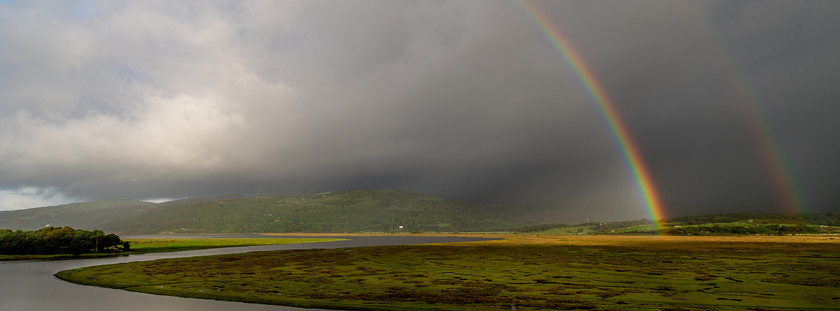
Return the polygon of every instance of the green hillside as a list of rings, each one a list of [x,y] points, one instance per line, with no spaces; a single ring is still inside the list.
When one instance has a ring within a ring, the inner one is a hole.
[[[354,191],[326,192],[313,194],[269,195],[166,206],[150,210],[133,218],[104,225],[102,230],[129,233],[202,233],[263,232],[401,232],[487,230],[505,227],[500,217],[485,213],[480,213],[472,206],[462,202],[444,199],[412,191],[394,190],[358,190]]]
[[[92,230],[105,223],[131,218],[156,207],[157,204],[132,200],[105,200],[70,204],[65,205],[9,211],[0,211],[0,228],[27,230],[36,230],[46,226],[61,227],[67,226],[75,228]]]

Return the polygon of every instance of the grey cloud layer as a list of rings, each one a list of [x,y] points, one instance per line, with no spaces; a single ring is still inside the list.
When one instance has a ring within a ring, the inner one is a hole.
[[[89,199],[113,197],[150,198],[236,193],[251,194],[366,188],[408,188],[452,197],[551,202],[560,210],[599,209],[615,218],[645,217],[632,179],[602,117],[574,74],[516,3],[507,1],[207,2],[92,2],[82,10],[70,4],[0,4],[0,131],[0,189],[25,192],[43,188],[70,197]],[[840,97],[832,79],[838,68],[840,7],[832,1],[683,2],[659,1],[554,1],[535,4],[559,26],[592,67],[625,118],[674,214],[732,209],[776,211],[775,196],[744,117],[739,114],[735,82],[743,81],[761,106],[814,210],[837,209],[838,170],[832,163],[839,151],[833,119]]]

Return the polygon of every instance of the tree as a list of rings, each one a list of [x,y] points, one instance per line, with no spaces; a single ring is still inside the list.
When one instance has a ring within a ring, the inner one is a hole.
[[[117,251],[122,242],[118,236],[114,234],[105,235],[101,230],[88,231],[75,229],[68,227],[48,227],[33,231],[13,231],[6,229],[0,229],[0,254],[72,254],[76,255],[89,252],[99,252],[107,250]]]

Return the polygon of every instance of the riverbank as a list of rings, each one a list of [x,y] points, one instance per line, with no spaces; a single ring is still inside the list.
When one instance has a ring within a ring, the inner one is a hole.
[[[130,244],[131,250],[127,252],[113,251],[98,253],[88,253],[76,255],[68,254],[36,255],[0,255],[0,261],[7,260],[28,260],[37,259],[41,260],[62,259],[78,259],[110,257],[152,253],[184,251],[228,247],[234,247],[268,245],[302,243],[331,242],[345,240],[336,238],[220,238],[191,238],[169,237],[162,236],[158,238],[126,239]]]

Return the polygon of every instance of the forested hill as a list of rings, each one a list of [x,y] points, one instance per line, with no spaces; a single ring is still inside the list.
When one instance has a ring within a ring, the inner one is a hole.
[[[444,199],[412,191],[398,190],[358,190],[323,193],[248,197],[197,203],[166,206],[150,210],[135,217],[103,226],[103,230],[126,233],[217,233],[240,232],[395,232],[487,230],[504,228],[501,218],[477,210],[472,206],[462,202]]]
[[[69,204],[65,205],[9,211],[0,211],[0,228],[7,228],[25,230],[36,230],[48,226],[59,227],[68,226],[83,229],[96,229],[100,224],[131,218],[157,206],[153,203],[130,200],[104,200],[90,202]]]

